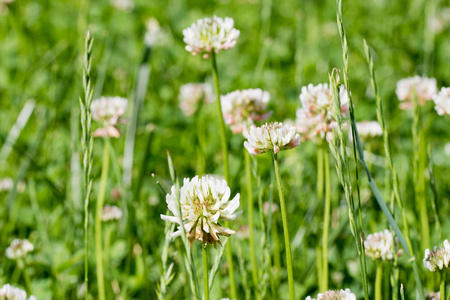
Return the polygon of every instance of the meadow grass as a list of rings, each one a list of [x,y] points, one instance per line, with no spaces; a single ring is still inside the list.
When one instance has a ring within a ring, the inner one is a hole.
[[[412,111],[401,110],[395,91],[398,79],[421,74],[436,78],[438,88],[450,85],[448,1],[299,1],[134,1],[130,9],[120,9],[111,1],[17,1],[5,4],[0,2],[0,168],[0,253],[5,253],[14,238],[29,239],[34,245],[34,250],[16,261],[0,254],[0,287],[8,283],[42,299],[303,299],[330,290],[351,289],[358,299],[425,299],[425,293],[441,291],[441,299],[448,295],[448,271],[430,272],[423,264],[424,252],[450,238],[448,168],[448,116],[437,116],[432,100],[420,106],[416,97]],[[328,82],[333,95],[335,124],[332,143],[322,136],[317,142],[303,139],[298,147],[278,154],[268,153],[254,157],[242,146],[247,139],[241,133],[233,134],[223,116],[220,96],[237,89],[262,88],[272,95],[266,111],[274,111],[267,122],[295,120],[302,86]],[[237,232],[213,247],[190,241],[183,225],[180,237],[170,236],[180,226],[160,219],[161,214],[170,215],[165,196],[173,191],[181,216],[180,195],[183,179],[208,174],[224,177],[233,195],[241,193],[238,219],[219,223]],[[231,17],[240,33],[236,46],[206,58],[186,52],[182,31],[198,19],[211,16]],[[101,96],[127,97],[128,107],[117,127],[120,137],[94,137],[94,131],[104,125],[93,120],[90,104]],[[201,100],[193,115],[185,116],[179,106],[180,86],[194,81],[213,85],[215,103]],[[364,241],[369,234],[388,229],[394,237],[393,260],[373,260],[366,254]],[[358,132],[357,122],[377,119],[383,134],[366,139]],[[104,204],[117,206],[124,212],[120,220],[104,223],[101,219]],[[146,21],[151,17],[158,19],[161,37],[148,45]],[[348,115],[341,112],[340,86],[345,86],[349,103]]]

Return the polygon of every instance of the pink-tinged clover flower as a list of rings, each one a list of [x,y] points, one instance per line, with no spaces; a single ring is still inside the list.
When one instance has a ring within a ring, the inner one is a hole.
[[[93,101],[90,107],[93,119],[101,123],[102,123],[103,127],[96,130],[93,135],[96,137],[104,137],[106,136],[118,138],[120,135],[120,133],[116,126],[119,122],[123,122],[120,118],[125,112],[127,108],[127,99],[119,97],[100,97],[102,98]]]
[[[298,146],[300,141],[300,136],[294,127],[277,122],[270,123],[266,123],[260,127],[252,126],[248,137],[248,141],[244,141],[244,145],[248,152],[253,155],[260,154],[272,151],[276,154],[280,151],[294,148]]]
[[[181,86],[179,96],[179,105],[185,116],[189,116],[193,115],[197,110],[200,105],[201,101],[204,101],[205,103],[209,103],[213,102],[213,93],[211,85],[206,83],[189,83]]]
[[[118,220],[122,217],[122,213],[121,209],[116,206],[113,206],[105,205],[102,211],[101,218],[101,219],[103,222],[114,221]]]
[[[255,121],[261,122],[267,119],[272,113],[266,111],[270,98],[269,92],[258,89],[247,89],[245,90],[238,90],[221,96],[222,111],[225,123],[229,125],[233,133],[242,133],[247,139],[250,126],[254,125]]]
[[[437,91],[436,79],[432,78],[423,77],[417,76],[402,79],[397,82],[396,94],[399,100],[402,102],[399,106],[402,109],[413,109],[414,97],[417,97],[417,102],[419,106],[423,106],[425,102],[431,100],[433,96]]]
[[[216,247],[216,243],[222,244],[218,235],[229,236],[237,232],[223,226],[218,222],[223,221],[234,221],[243,211],[235,212],[240,204],[240,195],[238,194],[230,201],[230,196],[231,192],[225,180],[206,175],[200,178],[197,176],[191,179],[185,178],[184,183],[179,192],[181,209],[181,217],[179,211],[176,186],[173,186],[170,194],[167,194],[166,199],[168,209],[172,212],[173,216],[160,215],[163,220],[179,224],[178,230],[171,234],[172,238],[182,235],[181,226],[184,226],[187,236],[191,244],[196,239],[205,245],[210,244]]]
[[[334,118],[332,92],[327,83],[316,85],[311,84],[302,87],[301,92],[299,96],[302,107],[297,110],[296,127],[298,131],[302,136],[303,140],[312,139],[310,140],[315,140],[319,137],[330,142],[333,136],[332,130],[336,125]],[[349,107],[347,93],[343,86],[340,91],[341,111],[344,116],[348,113]]]
[[[234,28],[234,22],[232,18],[226,17],[225,19],[215,16],[212,18],[199,19],[189,27],[183,30],[184,39],[183,39],[186,44],[185,49],[194,55],[199,54],[204,54],[203,57],[208,58],[211,52],[219,53],[222,50],[227,50],[234,47],[240,34],[239,30]]]

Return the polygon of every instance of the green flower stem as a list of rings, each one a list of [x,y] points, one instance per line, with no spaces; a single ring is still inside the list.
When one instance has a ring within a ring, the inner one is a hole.
[[[446,299],[446,282],[445,284],[446,278],[446,272],[445,268],[442,272],[441,270],[440,278],[441,282],[440,283],[440,299]]]
[[[323,158],[324,148],[322,145],[322,140],[320,140],[317,149],[317,201],[322,203],[324,192],[324,169],[323,164],[324,166]],[[319,289],[322,292],[326,291],[326,285],[324,281],[322,261],[323,256],[320,248],[318,247],[317,252],[316,250],[317,256],[317,273],[318,277]]]
[[[419,212],[421,227],[421,245],[423,250],[430,248],[430,236],[428,214],[425,192],[424,166],[426,151],[423,142],[424,136],[423,131],[420,130],[421,119],[417,96],[413,96],[413,119],[412,128],[413,150],[413,160],[414,182],[416,202]]]
[[[209,300],[209,288],[208,269],[208,253],[207,249],[205,245],[202,245],[203,266],[203,270],[204,286],[204,300]]]
[[[284,234],[286,253],[286,258],[288,277],[290,300],[294,300],[294,290],[293,271],[291,254],[289,234],[288,230],[286,208],[285,201],[283,192],[281,179],[279,169],[279,165],[277,155],[272,152],[274,168],[277,182],[278,192],[279,190],[280,205],[282,217],[282,221]]]
[[[25,285],[25,289],[28,295],[30,295],[32,294],[30,280],[27,270],[27,268],[25,263],[22,259],[20,262],[20,264],[22,267],[22,272],[24,279]]]
[[[244,148],[245,162],[245,169],[247,185],[248,209],[248,220],[249,232],[250,252],[250,256],[252,272],[252,277],[254,286],[256,291],[257,291],[256,287],[258,286],[258,269],[255,252],[255,246],[254,227],[253,204],[253,195],[252,182],[250,160],[251,158],[249,152]]]
[[[224,168],[224,172],[225,180],[229,183],[230,176],[229,173],[228,150],[226,138],[226,130],[222,111],[220,95],[220,88],[219,83],[218,70],[216,60],[216,56],[214,51],[212,51],[212,65],[214,82],[216,94],[217,112],[218,110],[221,135],[221,139]]]
[[[108,224],[106,225],[105,238],[105,245],[104,250],[105,248],[104,260],[105,264],[104,269],[105,267],[106,272],[110,272],[109,266],[110,260],[110,249],[112,233],[112,224]]]
[[[381,289],[383,276],[383,268],[382,262],[378,262],[377,270],[376,271],[375,290],[375,300],[382,300],[382,293]]]
[[[329,156],[329,152],[324,150],[322,152],[324,159],[325,181],[325,198],[324,215],[323,226],[322,249],[322,257],[323,261],[322,263],[323,271],[322,275],[324,284],[324,288],[321,292],[328,290],[328,236],[330,223],[331,203],[330,188],[331,190],[330,183],[330,177]]]
[[[212,69],[213,75],[216,94],[216,100],[220,123],[221,136],[222,152],[223,156],[224,172],[225,179],[229,185],[230,183],[229,167],[228,156],[228,150],[226,138],[226,133],[221,104],[220,97],[220,90],[218,72],[217,64],[216,59],[216,55],[214,51],[211,52]],[[231,296],[232,299],[237,299],[237,292],[234,273],[233,259],[232,255],[231,244],[231,239],[226,246],[226,257],[228,265],[228,273],[230,282]],[[227,221],[224,225],[227,226]]]
[[[105,140],[104,146],[101,176],[96,208],[95,227],[96,256],[97,271],[97,275],[98,293],[99,300],[106,300],[105,291],[103,258],[102,239],[102,223],[101,216],[104,204],[105,195],[108,176],[109,162],[109,157],[110,153],[109,146],[110,145],[109,141]]]

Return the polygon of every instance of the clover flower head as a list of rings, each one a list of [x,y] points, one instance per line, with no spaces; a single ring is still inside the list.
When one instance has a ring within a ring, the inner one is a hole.
[[[234,221],[243,211],[235,212],[240,204],[240,195],[238,194],[230,201],[230,196],[231,192],[225,180],[215,178],[211,176],[206,175],[200,178],[197,176],[191,179],[185,178],[183,185],[179,191],[181,210],[181,215],[180,217],[177,196],[176,186],[172,186],[171,193],[166,196],[167,205],[173,216],[160,215],[162,219],[171,222],[179,224],[177,232],[172,233],[172,237],[176,237],[182,234],[181,227],[183,225],[191,245],[196,238],[205,246],[209,243],[216,247],[216,243],[222,244],[218,235],[229,236],[237,232],[222,226],[218,221]]]
[[[394,240],[392,235],[389,230],[384,230],[384,231],[372,234],[369,234],[364,242],[365,252],[367,256],[372,258],[373,260],[377,259],[388,260],[392,260],[394,256]]]
[[[403,102],[399,105],[401,109],[412,109],[413,105],[414,96],[416,96],[418,105],[423,106],[427,100],[431,100],[433,96],[437,91],[436,79],[432,78],[423,77],[417,76],[413,76],[415,77],[410,77],[399,80],[397,84],[396,92],[398,99]]]
[[[428,300],[440,300],[440,292],[430,292],[425,295],[425,299]]]
[[[356,123],[357,130],[359,135],[362,139],[370,139],[383,134],[381,126],[377,121],[362,121]],[[353,140],[352,128],[350,126],[349,135],[349,140]]]
[[[450,88],[444,88],[446,87],[442,88],[440,92],[434,95],[433,96],[433,100],[435,103],[435,108],[438,114],[441,115],[449,115],[450,113]]]
[[[13,178],[5,177],[7,178],[0,179],[0,192],[7,191],[8,191],[13,188],[14,182],[12,179]]]
[[[254,120],[260,122],[265,120],[270,116],[272,112],[267,112],[265,111],[270,100],[270,96],[269,92],[258,89],[247,89],[245,90],[238,90],[221,96],[221,103],[224,120],[230,127],[233,133],[242,133],[247,139],[248,135],[248,130],[250,126],[254,124]]]
[[[122,217],[122,213],[121,209],[116,206],[113,206],[105,205],[102,211],[101,218],[101,220],[105,222],[118,220]]]
[[[11,244],[6,250],[6,256],[10,259],[19,259],[25,257],[28,253],[33,251],[35,249],[34,248],[33,244],[26,239],[14,239]]]
[[[151,47],[155,45],[162,38],[162,34],[160,25],[157,19],[152,17],[148,19],[147,20],[145,24],[146,29],[144,41],[145,45],[149,47]]]
[[[428,249],[425,250],[425,256],[423,260],[424,266],[428,269],[433,272],[442,270],[450,268],[450,244],[448,240],[445,240],[443,244],[444,247],[435,248],[433,252]]]
[[[120,10],[125,12],[129,12],[133,10],[134,6],[134,4],[133,0],[111,0],[111,4],[118,10]]]
[[[332,92],[327,83],[316,85],[311,84],[302,87],[300,96],[299,96],[302,106],[303,107],[297,110],[296,126],[298,132],[302,134],[303,140],[311,139],[312,140],[316,140],[317,136],[327,140],[329,143],[332,139],[332,130],[336,125],[334,118]],[[347,92],[343,86],[340,90],[341,112],[343,115],[347,115],[349,108],[349,102]]]
[[[211,85],[206,83],[189,83],[181,86],[179,95],[179,99],[180,103],[179,105],[181,109],[186,116],[190,116],[194,114],[197,110],[202,99],[204,102],[209,103],[213,101],[213,91]]]
[[[25,291],[18,288],[14,287],[9,284],[4,284],[0,289],[0,300],[36,300],[35,296],[30,296],[28,299]]]
[[[327,291],[324,293],[319,293],[317,297],[317,299],[314,299],[309,296],[305,299],[308,300],[356,300],[356,296],[352,293],[350,289],[341,290],[343,289],[339,290],[331,290]]]
[[[273,122],[271,123],[266,123],[260,127],[252,126],[248,137],[248,141],[243,142],[245,147],[252,155],[260,154],[272,151],[276,154],[280,151],[294,148],[298,146],[300,141],[300,136],[294,127],[277,122]]]
[[[119,97],[100,97],[102,98],[93,101],[90,108],[91,110],[93,119],[103,124],[103,127],[98,129],[94,132],[94,136],[100,136],[119,137],[120,133],[116,126],[118,122],[123,121],[119,119],[125,112],[127,108],[127,99]]]
[[[184,39],[183,39],[186,44],[185,49],[194,55],[204,53],[203,58],[208,58],[211,52],[219,53],[222,50],[227,50],[234,47],[240,34],[239,30],[234,28],[234,19],[227,17],[225,19],[215,16],[212,18],[199,19],[189,27],[183,30]]]

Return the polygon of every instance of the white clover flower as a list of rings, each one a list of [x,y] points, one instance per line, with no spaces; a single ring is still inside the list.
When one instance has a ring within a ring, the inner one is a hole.
[[[361,138],[366,139],[373,138],[377,136],[381,136],[383,134],[381,126],[377,121],[364,121],[360,122],[357,122],[356,125],[358,133]],[[352,128],[350,126],[349,135],[349,139],[352,140],[353,138],[352,132]]]
[[[7,191],[11,190],[13,188],[14,182],[11,178],[7,177],[6,178],[0,179],[0,192]]]
[[[432,99],[433,95],[437,92],[436,79],[417,76],[402,79],[399,81],[397,83],[396,93],[399,100],[404,102],[400,104],[400,109],[411,109],[413,106],[413,99],[416,94],[418,105],[423,106],[425,102]]]
[[[127,99],[119,97],[100,97],[102,98],[93,101],[90,108],[91,110],[93,119],[102,123],[103,123],[103,127],[98,129],[94,132],[94,136],[98,137],[99,136],[120,137],[120,132],[116,127],[117,123],[121,121],[120,118],[125,112],[127,108]]]
[[[0,289],[0,300],[35,300],[37,299],[33,296],[31,296],[27,299],[27,296],[25,291],[18,288],[14,287],[9,284],[4,284]]]
[[[35,249],[34,248],[33,244],[26,239],[20,240],[22,239],[14,239],[11,244],[6,250],[6,256],[10,259],[19,259],[25,257],[28,253],[33,251]]]
[[[435,108],[438,114],[441,115],[449,115],[450,113],[450,88],[444,88],[446,87],[442,88],[440,92],[434,95],[433,96],[433,100],[435,103]]]
[[[319,293],[317,297],[317,300],[351,300],[356,300],[356,296],[352,293],[350,289],[341,290],[343,289],[339,290],[331,290],[327,291],[324,293]],[[307,300],[316,300],[309,296],[305,299]]]
[[[265,111],[270,100],[270,96],[269,92],[258,89],[248,89],[246,90],[238,90],[221,96],[222,111],[225,123],[229,124],[233,133],[242,133],[246,138],[248,135],[248,130],[250,126],[254,124],[254,120],[260,122],[265,120],[273,113]]]
[[[303,108],[297,110],[296,126],[299,133],[301,133],[304,140],[309,139],[315,140],[317,136],[324,138],[329,142],[332,140],[332,130],[334,126],[336,126],[334,118],[332,92],[327,83],[316,85],[311,84],[302,87],[299,97]],[[349,108],[349,101],[345,88],[341,87],[340,91],[341,111],[343,115],[347,115]]]
[[[158,41],[162,38],[162,34],[159,22],[156,18],[150,17],[152,18],[147,19],[146,23],[146,30],[144,42],[149,47],[151,47],[158,43]]]
[[[235,46],[236,41],[240,34],[239,30],[234,28],[234,19],[227,17],[225,19],[215,16],[212,19],[210,18],[199,19],[189,27],[183,30],[184,39],[183,39],[186,44],[185,49],[194,55],[204,53],[204,58],[208,58],[211,51],[218,53],[222,50],[228,50]]]
[[[428,249],[425,250],[425,256],[423,260],[424,266],[428,269],[433,272],[440,270],[446,269],[450,268],[450,244],[448,240],[445,240],[443,244],[445,246],[438,249],[436,246],[433,252]]]
[[[431,292],[433,293],[428,293],[425,295],[425,299],[428,300],[440,300],[440,292]]]
[[[186,116],[190,116],[194,114],[197,110],[199,106],[200,101],[205,101],[203,102],[209,103],[213,101],[213,91],[211,85],[206,83],[189,83],[181,86],[179,95],[179,99],[180,103],[179,105],[181,109]]]
[[[134,9],[134,4],[133,0],[111,0],[111,4],[117,9],[126,12],[128,12]]]
[[[113,206],[105,205],[102,211],[101,218],[101,220],[105,222],[118,220],[122,217],[122,213],[121,209],[116,206]]]
[[[271,123],[266,123],[260,127],[252,126],[248,137],[248,141],[243,142],[245,147],[252,155],[260,154],[272,151],[276,154],[281,150],[287,150],[299,146],[300,136],[294,127],[277,122],[273,122]]]
[[[171,222],[179,224],[177,231],[171,234],[173,238],[181,235],[181,225],[185,227],[186,234],[191,244],[196,239],[203,243],[206,247],[208,243],[216,246],[216,243],[222,244],[218,235],[229,236],[237,232],[225,227],[222,227],[219,221],[232,221],[242,213],[242,211],[235,212],[240,204],[240,195],[238,194],[230,201],[230,190],[225,180],[218,179],[207,175],[200,178],[197,176],[191,179],[185,178],[184,183],[179,192],[181,208],[181,218],[179,214],[178,203],[176,196],[177,192],[175,186],[172,187],[171,193],[166,195],[166,201],[169,209],[174,216],[161,215],[161,219]]]
[[[384,231],[372,234],[369,234],[364,242],[365,254],[375,260],[376,259],[388,260],[392,260],[394,256],[394,240],[392,235],[389,230],[384,230]]]

